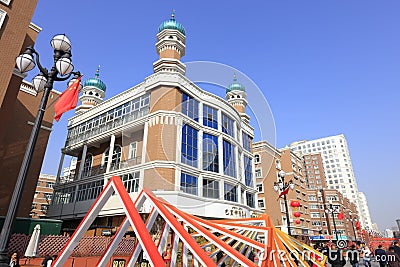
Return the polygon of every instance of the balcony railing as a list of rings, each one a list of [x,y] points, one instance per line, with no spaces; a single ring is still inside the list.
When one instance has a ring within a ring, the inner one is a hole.
[[[136,157],[134,158],[128,159],[123,161],[115,162],[112,163],[110,167],[110,172],[122,169],[124,169],[141,164],[142,157]],[[106,166],[102,165],[98,166],[95,166],[89,169],[82,172],[82,177],[80,178],[87,178],[92,177],[106,173]],[[74,181],[78,179],[78,173],[74,174],[73,174],[66,176],[60,177],[60,184],[62,184]]]
[[[116,128],[122,125],[124,125],[130,122],[141,118],[145,116],[149,113],[149,109],[150,108],[146,107],[142,109],[133,113],[124,115],[113,120],[97,126],[95,126],[89,129],[81,130],[77,133],[69,136],[66,141],[65,146],[66,147],[73,145],[81,141],[83,141],[100,134]]]

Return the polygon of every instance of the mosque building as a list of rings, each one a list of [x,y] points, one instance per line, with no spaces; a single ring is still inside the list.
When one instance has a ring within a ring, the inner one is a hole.
[[[106,85],[100,78],[99,68],[95,76],[85,81],[82,89],[81,104],[76,110],[76,115],[69,120],[67,138],[62,151],[61,159],[53,201],[48,211],[48,218],[63,219],[65,226],[74,229],[93,203],[105,185],[112,176],[120,176],[129,194],[134,198],[142,187],[150,189],[157,195],[186,212],[208,218],[235,218],[255,216],[259,210],[255,207],[256,195],[252,149],[253,129],[249,123],[250,118],[246,112],[246,92],[244,86],[239,83],[235,77],[226,90],[226,100],[200,88],[185,76],[186,66],[180,59],[185,55],[186,32],[183,25],[178,22],[173,15],[170,19],[162,23],[158,29],[156,48],[159,58],[153,65],[154,73],[135,86],[105,101]],[[122,221],[124,212],[116,196],[112,196],[94,224],[111,227],[117,225]],[[64,180],[60,175],[65,155],[78,158],[74,176]]]

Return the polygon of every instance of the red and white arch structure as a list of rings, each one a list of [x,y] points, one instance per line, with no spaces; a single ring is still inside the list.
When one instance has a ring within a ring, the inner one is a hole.
[[[322,254],[292,238],[274,227],[266,214],[257,218],[218,220],[206,220],[183,212],[164,200],[157,197],[149,190],[143,189],[134,202],[132,200],[119,177],[114,176],[109,181],[53,264],[53,266],[62,267],[108,200],[114,192],[118,195],[126,215],[124,219],[106,250],[100,258],[96,266],[106,266],[128,228],[132,227],[138,240],[131,254],[126,266],[131,267],[136,263],[141,252],[147,255],[150,264],[155,267],[166,266],[162,257],[167,241],[171,242],[171,259],[170,266],[177,266],[178,250],[181,250],[181,256],[182,266],[220,266],[224,261],[229,260],[233,266],[262,266],[271,267],[308,265],[307,261],[311,260],[316,266],[324,266],[326,259]],[[149,233],[158,217],[163,217],[163,226],[159,239],[155,242]],[[151,210],[145,223],[139,213],[146,200],[150,204]],[[254,262],[248,258],[251,252],[256,255]]]

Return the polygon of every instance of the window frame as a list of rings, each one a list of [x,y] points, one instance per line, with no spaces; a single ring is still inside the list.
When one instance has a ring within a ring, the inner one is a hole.
[[[238,202],[239,197],[238,194],[238,188],[237,186],[230,183],[226,183],[225,181],[224,186],[224,200],[234,202]]]
[[[220,153],[218,145],[218,136],[206,133],[203,133],[202,142],[202,169],[206,171],[210,171],[212,172],[219,173],[219,153]],[[211,142],[213,143],[213,147],[215,150],[210,152],[208,149],[208,145],[212,145]],[[214,156],[212,161],[208,159],[209,155]]]
[[[128,159],[133,159],[137,158],[138,146],[138,141],[134,141],[129,144],[129,150]],[[133,146],[134,143],[134,149],[132,148]],[[135,153],[132,153],[133,152]]]
[[[0,10],[0,29],[1,29],[7,15],[7,12],[1,9]],[[3,1],[4,0],[0,0],[2,3]]]
[[[203,197],[215,199],[219,199],[220,197],[220,190],[219,186],[220,184],[218,180],[210,178],[203,178],[202,184],[203,196]]]
[[[11,0],[0,0],[0,2],[1,2],[8,6],[11,2]]]
[[[197,176],[191,175],[187,173],[182,172],[181,175],[180,186],[180,190],[183,192],[194,195],[198,195],[199,188],[198,184],[198,180],[199,180]],[[188,182],[188,178],[189,178],[194,181],[196,182],[194,183],[190,183]]]

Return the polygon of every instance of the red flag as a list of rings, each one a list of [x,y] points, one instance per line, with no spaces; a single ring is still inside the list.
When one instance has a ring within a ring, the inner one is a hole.
[[[344,219],[344,215],[343,212],[339,212],[337,217],[339,220],[343,220]]]
[[[356,223],[356,229],[359,230],[361,225],[360,226],[360,222],[358,220]]]
[[[55,110],[55,120],[58,122],[62,115],[64,113],[76,107],[78,100],[79,91],[81,76],[75,80],[60,96],[54,106]]]
[[[277,200],[279,200],[280,197],[284,195],[288,194],[290,188],[288,186],[285,190],[280,193]]]

